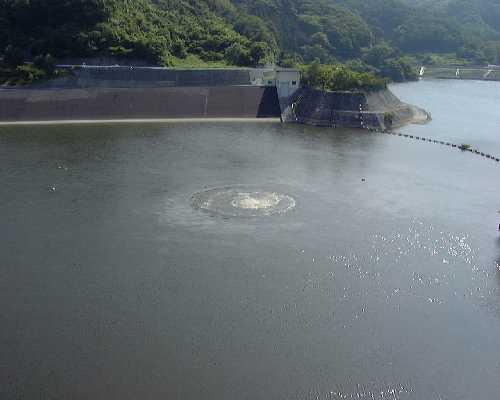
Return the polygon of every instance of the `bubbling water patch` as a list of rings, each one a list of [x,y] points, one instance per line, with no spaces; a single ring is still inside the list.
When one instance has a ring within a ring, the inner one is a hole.
[[[295,208],[296,203],[294,198],[286,194],[263,190],[258,190],[254,188],[245,186],[229,187],[217,188],[198,193],[192,196],[191,201],[192,206],[197,209],[226,217],[250,217],[269,216],[279,214],[283,214]]]

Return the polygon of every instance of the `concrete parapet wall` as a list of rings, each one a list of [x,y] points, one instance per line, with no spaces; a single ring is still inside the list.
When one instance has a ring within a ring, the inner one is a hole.
[[[180,118],[260,118],[280,117],[280,112],[276,88],[272,87],[238,86],[222,86],[218,87],[133,88],[124,89],[108,88],[43,90],[15,89],[0,90],[0,121],[32,121],[55,120],[89,119]]]
[[[149,68],[114,67],[98,68],[86,67],[75,72],[80,86],[134,87],[135,86],[147,86],[151,85],[160,86],[211,86],[234,85],[250,85],[251,83],[249,70],[241,69],[206,69],[200,70],[192,69],[184,70],[160,68],[155,69]]]
[[[250,70],[246,69],[190,69],[182,70],[176,69],[141,67],[87,67],[75,69],[68,69],[69,76],[31,85],[32,89],[79,88],[138,88],[181,87],[243,86],[252,84]]]

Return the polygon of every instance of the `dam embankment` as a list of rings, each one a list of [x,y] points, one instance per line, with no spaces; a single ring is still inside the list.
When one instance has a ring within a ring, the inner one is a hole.
[[[256,86],[223,86],[205,87],[188,86],[190,87],[108,88],[101,87],[85,88],[36,89],[5,89],[0,91],[0,122],[26,121],[77,120],[144,119],[192,118],[280,118],[280,108],[276,88]]]
[[[12,122],[108,120],[207,118],[280,118],[285,122],[343,128],[363,128],[388,129],[410,123],[427,121],[430,117],[425,111],[402,102],[388,90],[367,93],[357,91],[327,92],[300,86],[300,72],[292,69],[212,69],[186,70],[144,67],[95,67],[70,68],[64,77],[23,87],[0,89],[0,122]]]
[[[0,122],[61,121],[78,120],[167,119],[200,118],[280,118],[281,113],[276,85],[262,84],[264,73],[257,70],[238,68],[210,69],[176,69],[149,67],[94,66],[76,67],[68,67],[66,76],[44,82],[35,83],[25,87],[4,88],[0,90]]]

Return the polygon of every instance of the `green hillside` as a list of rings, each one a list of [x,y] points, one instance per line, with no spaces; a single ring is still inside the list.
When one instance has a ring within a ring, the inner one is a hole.
[[[201,60],[237,64],[253,64],[271,57],[276,48],[273,38],[265,29],[249,30],[243,35],[237,32],[235,27],[239,22],[239,14],[230,3],[223,0],[51,0],[0,0],[2,6],[0,39],[4,48],[10,44],[32,55],[49,53],[57,57],[89,57],[105,55],[122,56],[151,62],[157,64],[169,65],[190,55]]]
[[[438,53],[455,53],[472,62],[499,62],[500,52],[490,50],[500,43],[500,0],[418,0],[414,1],[406,0],[345,0],[335,1],[331,3],[341,3],[360,14],[369,24],[377,36],[406,52],[413,53],[433,52]]]
[[[38,57],[39,65],[50,64],[49,54],[54,58],[83,57],[108,57],[127,58],[159,65],[184,66],[234,65],[249,66],[270,62],[277,62],[283,65],[300,65],[317,60],[325,64],[347,63],[356,72],[371,72],[397,80],[403,80],[414,77],[414,68],[410,65],[422,62],[500,63],[500,0],[210,0],[0,0],[0,54],[6,64],[15,65],[21,61]]]

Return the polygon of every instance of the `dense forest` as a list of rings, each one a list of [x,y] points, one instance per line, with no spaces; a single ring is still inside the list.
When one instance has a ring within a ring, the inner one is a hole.
[[[500,0],[0,0],[0,55],[5,65],[16,66],[27,60],[32,60],[42,69],[51,70],[55,59],[109,57],[134,59],[158,65],[177,66],[214,66],[231,65],[252,66],[273,62],[286,66],[309,64],[315,60],[323,64],[341,64],[358,73],[370,73],[395,80],[406,80],[414,77],[416,63],[471,63],[475,64],[500,63]]]

